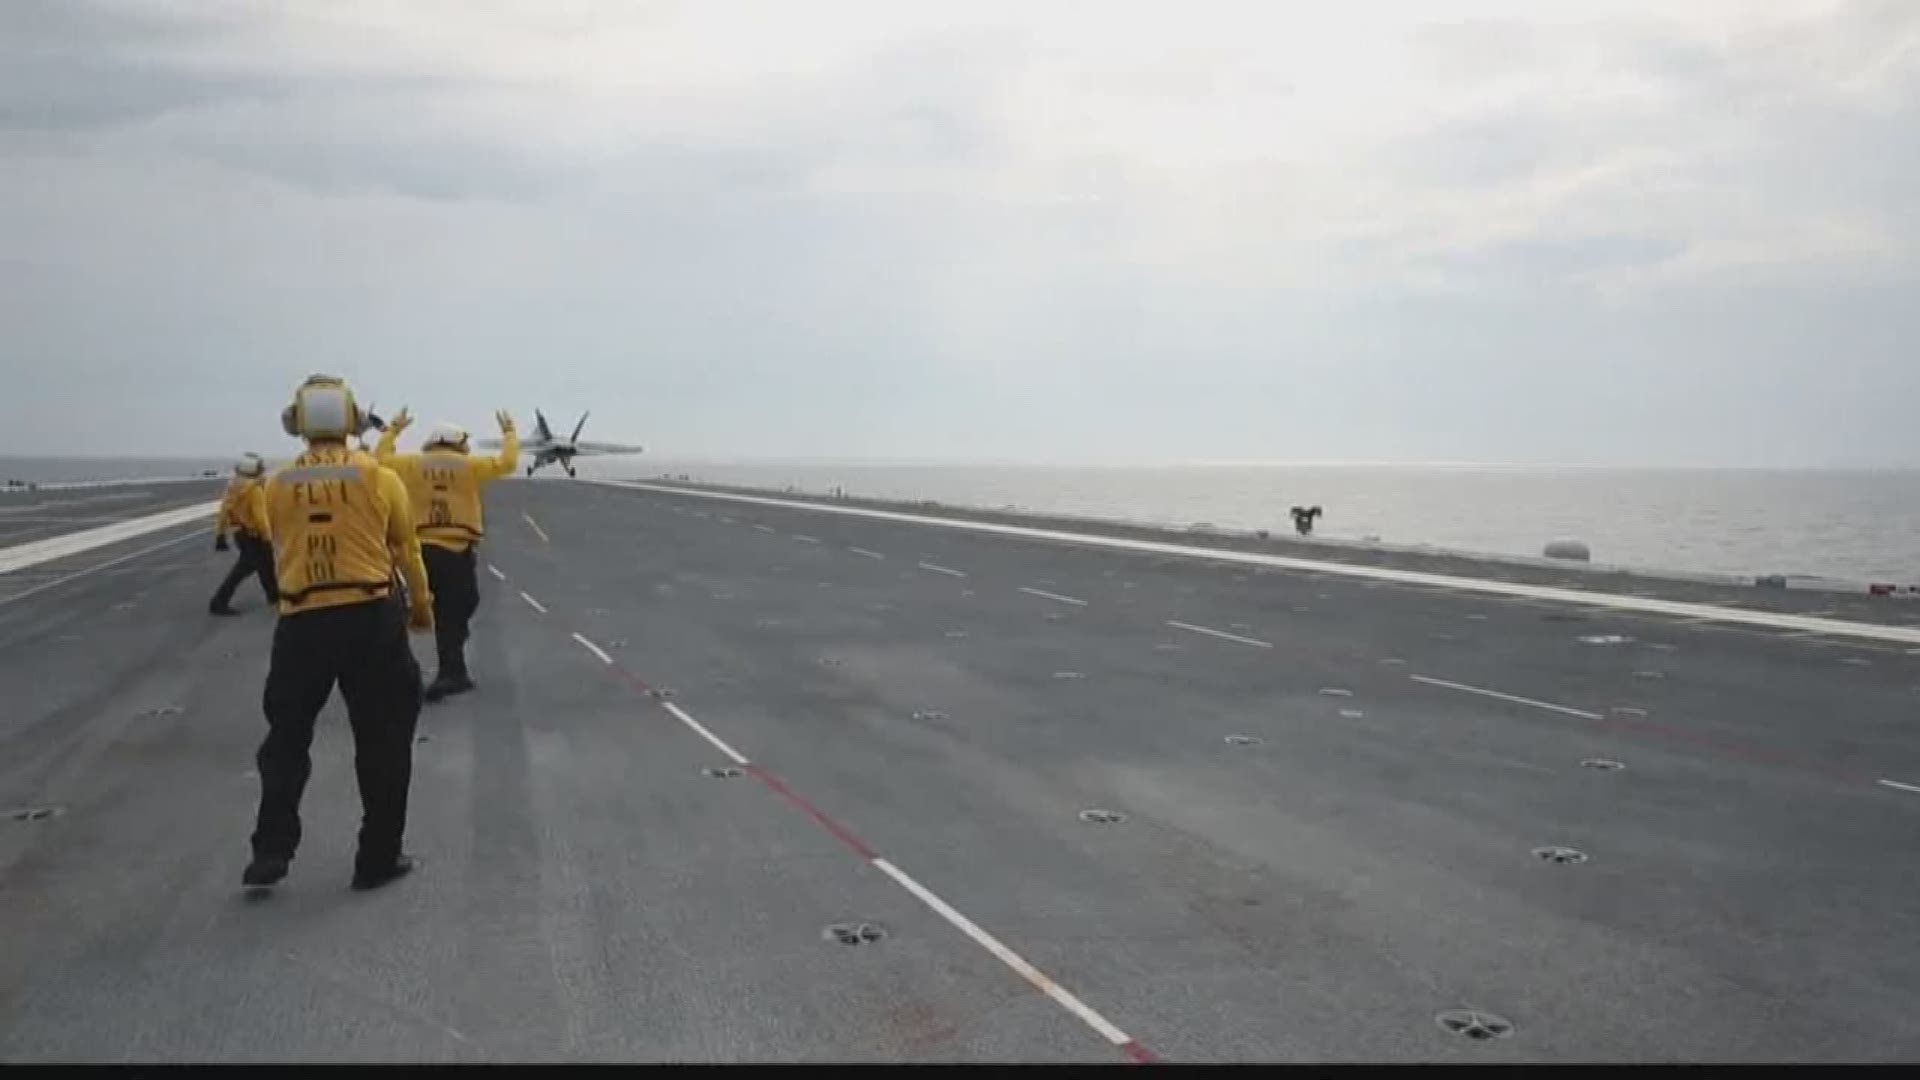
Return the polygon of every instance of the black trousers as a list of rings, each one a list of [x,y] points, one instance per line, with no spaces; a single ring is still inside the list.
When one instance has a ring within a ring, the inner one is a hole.
[[[237,552],[235,562],[212,598],[210,607],[227,607],[241,582],[249,575],[256,575],[269,604],[277,603],[278,597],[273,550],[270,542],[245,534],[236,534],[235,541]]]
[[[422,705],[421,672],[409,645],[405,610],[395,597],[281,616],[275,629],[263,703],[269,731],[256,756],[262,792],[252,842],[255,855],[292,859],[301,838],[299,807],[311,771],[310,748],[318,716],[337,683],[345,702],[355,743],[355,768],[363,810],[356,866],[379,870],[399,856],[406,820],[415,727]]]
[[[430,544],[422,544],[422,555],[432,592],[439,675],[466,675],[465,645],[469,635],[469,623],[479,604],[476,549],[472,547],[463,552],[455,552]]]

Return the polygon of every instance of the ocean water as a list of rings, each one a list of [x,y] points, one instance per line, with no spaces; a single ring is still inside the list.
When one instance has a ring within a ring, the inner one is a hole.
[[[1094,515],[1181,526],[1204,522],[1223,527],[1290,531],[1289,507],[1320,504],[1325,510],[1317,535],[1536,556],[1549,539],[1572,536],[1588,543],[1596,563],[1742,574],[1797,574],[1910,584],[1920,583],[1920,470],[1644,470],[1551,467],[1318,465],[1082,467],[970,465],[716,463],[643,458],[580,459],[581,475],[641,479],[685,473],[698,480],[822,493],[839,485],[851,494]],[[0,457],[0,477],[45,482],[189,475],[209,468],[225,476],[232,463],[223,459],[109,459]]]
[[[1092,515],[1183,526],[1203,522],[1225,527],[1290,532],[1293,505],[1321,505],[1316,535],[1537,557],[1554,537],[1575,537],[1589,544],[1595,562],[1638,567],[1744,574],[1799,574],[1904,584],[1920,583],[1920,470],[1670,470],[1480,466],[1191,466],[1086,468],[1023,466],[720,464],[644,459],[581,460],[582,474],[638,479],[683,473],[700,480],[821,492],[840,485],[851,494]]]
[[[12,480],[43,484],[111,480],[130,480],[194,476],[205,470],[212,470],[222,477],[229,476],[234,463],[232,458],[40,457],[0,456],[0,485]]]

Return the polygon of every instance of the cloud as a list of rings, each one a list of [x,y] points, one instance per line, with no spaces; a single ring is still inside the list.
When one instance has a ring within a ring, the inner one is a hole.
[[[1675,455],[1775,453],[1839,460],[1864,436],[1834,427],[1808,435],[1793,419],[1810,380],[1835,379],[1864,416],[1920,388],[1896,341],[1855,336],[1856,320],[1920,331],[1907,309],[1920,233],[1920,9],[1904,2],[1463,0],[1444,16],[1413,0],[1306,6],[1197,0],[1175,16],[1151,5],[985,0],[959,8],[854,0],[626,4],[346,0],[322,5],[19,0],[0,46],[1,310],[13,331],[0,356],[23,371],[2,419],[17,438],[57,438],[37,402],[68,399],[76,380],[162,372],[179,393],[256,401],[315,366],[349,366],[403,393],[482,417],[504,398],[598,399],[595,425],[634,428],[637,441],[716,452],[971,452],[987,437],[1033,456],[1374,456]],[[1876,453],[1920,459],[1920,436],[1875,433]],[[114,423],[143,445],[170,436],[136,415]],[[1701,386],[1743,370],[1740,391],[1702,402]],[[1707,436],[1678,435],[1678,398]],[[1607,422],[1564,403],[1609,400]]]

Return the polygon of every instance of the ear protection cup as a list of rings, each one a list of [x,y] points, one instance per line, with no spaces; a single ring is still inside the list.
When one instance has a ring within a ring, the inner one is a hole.
[[[288,434],[308,439],[343,439],[364,429],[363,417],[350,391],[342,380],[330,376],[316,375],[311,377],[297,390],[293,403],[282,412],[282,427]]]

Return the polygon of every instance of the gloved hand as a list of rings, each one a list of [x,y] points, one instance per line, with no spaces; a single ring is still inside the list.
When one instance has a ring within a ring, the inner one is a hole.
[[[412,424],[412,419],[407,408],[403,407],[394,417],[389,420],[386,430],[391,431],[397,434],[402,433]]]
[[[410,603],[408,625],[410,630],[420,633],[431,632],[434,628],[434,621],[431,597],[414,597]]]
[[[496,417],[500,430],[504,433],[515,431],[515,421],[509,412],[502,410],[496,412]]]
[[[218,552],[225,552],[231,549],[227,537],[224,533],[216,534],[216,541],[213,549]]]

